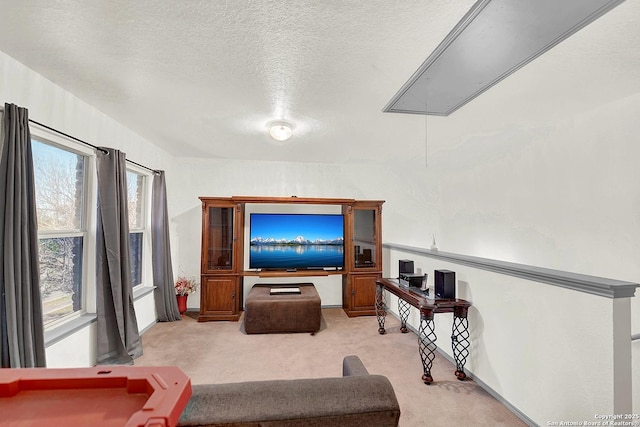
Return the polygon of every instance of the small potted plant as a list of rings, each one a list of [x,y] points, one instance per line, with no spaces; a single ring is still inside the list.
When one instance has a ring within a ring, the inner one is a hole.
[[[187,299],[188,295],[196,291],[198,286],[198,284],[195,279],[183,277],[182,276],[177,279],[174,286],[179,310],[181,317],[187,309]]]

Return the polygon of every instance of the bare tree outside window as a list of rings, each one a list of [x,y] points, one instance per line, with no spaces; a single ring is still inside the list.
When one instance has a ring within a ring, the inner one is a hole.
[[[142,283],[143,242],[143,236],[145,224],[144,219],[144,193],[145,175],[128,170],[127,175],[128,203],[128,210],[130,234],[130,250],[132,281],[132,286],[136,286]]]
[[[85,275],[84,248],[88,238],[85,214],[87,210],[86,201],[87,185],[86,166],[88,157],[61,146],[39,140],[32,139],[38,226],[41,289],[45,326],[74,313],[84,310],[83,289],[83,282]],[[128,169],[127,174],[128,206],[132,279],[131,287],[142,284],[144,235],[145,227],[145,195],[146,175]]]
[[[45,325],[82,309],[82,288],[83,244],[86,234],[83,221],[85,185],[85,156],[36,140],[32,140],[38,224],[40,259],[41,285]]]

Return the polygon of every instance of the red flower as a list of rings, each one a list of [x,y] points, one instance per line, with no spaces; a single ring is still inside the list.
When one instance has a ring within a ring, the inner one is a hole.
[[[192,293],[197,289],[198,285],[195,279],[191,278],[179,277],[175,284],[175,289],[176,295],[188,295]]]

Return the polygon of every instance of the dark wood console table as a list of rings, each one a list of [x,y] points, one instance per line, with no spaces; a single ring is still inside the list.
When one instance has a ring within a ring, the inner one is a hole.
[[[455,376],[460,380],[465,380],[464,366],[469,353],[470,346],[467,313],[471,303],[461,299],[429,299],[426,293],[414,287],[401,286],[397,279],[380,278],[376,280],[376,313],[379,326],[378,332],[382,335],[386,333],[384,326],[387,306],[384,293],[385,289],[398,297],[398,311],[400,316],[402,333],[408,332],[406,325],[411,306],[416,307],[420,312],[420,324],[418,336],[419,340],[419,352],[422,362],[424,371],[422,379],[425,384],[432,384],[431,369],[435,355],[436,345],[435,322],[434,318],[436,313],[453,313],[454,317],[451,339],[454,358],[456,362]]]

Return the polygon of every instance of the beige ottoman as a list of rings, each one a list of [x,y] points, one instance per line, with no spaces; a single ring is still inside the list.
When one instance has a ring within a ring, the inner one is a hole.
[[[314,332],[320,330],[321,318],[321,301],[313,283],[299,283],[297,284],[257,284],[252,287],[245,301],[244,326],[246,334],[271,333]],[[281,289],[286,288],[298,288],[301,293],[291,293],[271,294],[271,288]]]

